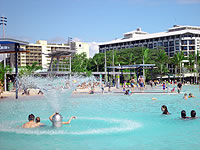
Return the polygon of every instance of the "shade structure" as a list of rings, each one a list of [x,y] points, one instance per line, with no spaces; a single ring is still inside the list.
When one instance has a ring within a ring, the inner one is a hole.
[[[8,38],[0,38],[0,51],[1,55],[3,53],[15,53],[15,72],[16,76],[15,80],[16,84],[16,99],[18,99],[18,91],[19,87],[18,74],[18,53],[23,52],[28,52],[25,50],[20,48],[20,45],[26,45],[29,43],[24,41]]]

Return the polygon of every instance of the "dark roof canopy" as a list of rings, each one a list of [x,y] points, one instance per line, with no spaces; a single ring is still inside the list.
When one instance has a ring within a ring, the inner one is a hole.
[[[27,45],[29,43],[24,41],[8,38],[0,38],[0,53],[14,53],[16,52],[15,49],[15,44],[23,45]],[[17,52],[27,52],[23,49],[19,49]]]
[[[63,56],[67,56],[71,54],[76,52],[77,51],[73,50],[67,49],[69,50],[57,50],[54,52],[47,54],[51,57],[56,57]]]

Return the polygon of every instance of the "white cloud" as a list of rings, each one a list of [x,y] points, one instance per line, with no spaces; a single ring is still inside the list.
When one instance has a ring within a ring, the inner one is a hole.
[[[67,39],[62,37],[53,37],[53,38],[46,40],[50,43],[66,43],[67,41]]]
[[[74,42],[81,42],[83,40],[79,39],[81,38],[75,37],[73,39]]]
[[[89,57],[93,57],[96,53],[99,53],[99,48],[98,44],[100,43],[95,42],[91,42],[87,44],[89,44]]]

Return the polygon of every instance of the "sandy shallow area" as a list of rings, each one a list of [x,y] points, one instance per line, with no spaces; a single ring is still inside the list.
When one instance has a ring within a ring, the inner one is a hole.
[[[161,88],[153,88],[153,89],[149,86],[148,86],[145,88],[146,89],[141,91],[140,89],[136,88],[132,91],[131,88],[126,88],[126,90],[129,89],[133,92],[132,93],[133,94],[153,94],[151,93],[156,94],[177,94],[175,93],[168,93],[166,89],[164,92]],[[111,86],[110,91],[108,87],[105,87],[104,89],[104,93],[119,93],[123,94],[125,91],[120,87],[121,88],[112,87]],[[30,96],[39,96],[43,95],[41,94],[38,95],[39,90],[37,89],[29,89],[29,95],[22,95],[23,92],[24,91],[20,90],[18,95],[19,97]],[[15,98],[15,94],[16,94],[14,90],[13,91],[9,91],[3,92],[0,96],[1,99],[8,98]],[[91,88],[80,89],[78,88],[76,89],[71,93],[75,95],[84,94],[89,94],[89,93],[91,90]],[[102,89],[99,87],[95,87],[93,91],[94,91],[94,95],[96,93],[102,93]]]

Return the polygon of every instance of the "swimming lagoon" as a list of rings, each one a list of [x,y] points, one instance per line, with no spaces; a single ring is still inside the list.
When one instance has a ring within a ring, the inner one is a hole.
[[[186,110],[188,116],[190,116],[190,111],[194,109],[197,113],[197,116],[200,116],[200,94],[198,86],[183,86],[182,94],[134,94],[131,96],[126,96],[121,93],[99,93],[91,95],[87,94],[78,94],[74,95],[71,90],[53,90],[49,96],[37,96],[33,97],[25,96],[17,100],[13,99],[5,99],[0,101],[0,149],[5,150],[20,150],[24,149],[51,150],[63,150],[67,149],[72,150],[103,150],[107,149],[120,150],[124,149],[129,150],[161,150],[159,149],[172,150],[177,149],[182,150],[186,150],[190,149],[194,150],[198,150],[200,146],[200,118],[189,120],[180,119],[180,113],[182,109]],[[77,116],[77,120],[72,120],[71,124],[56,128],[51,127],[51,122],[47,119],[55,111],[59,111],[62,115],[64,120],[68,120],[70,116]],[[40,116],[41,120],[46,126],[44,127],[32,129],[25,129],[21,128],[22,124],[27,121],[28,116],[31,112],[36,116]],[[160,109],[162,105],[166,105],[171,114],[167,116],[162,114]],[[183,99],[183,93],[193,93],[196,97],[187,100]],[[152,100],[152,97],[156,97],[158,100]]]

